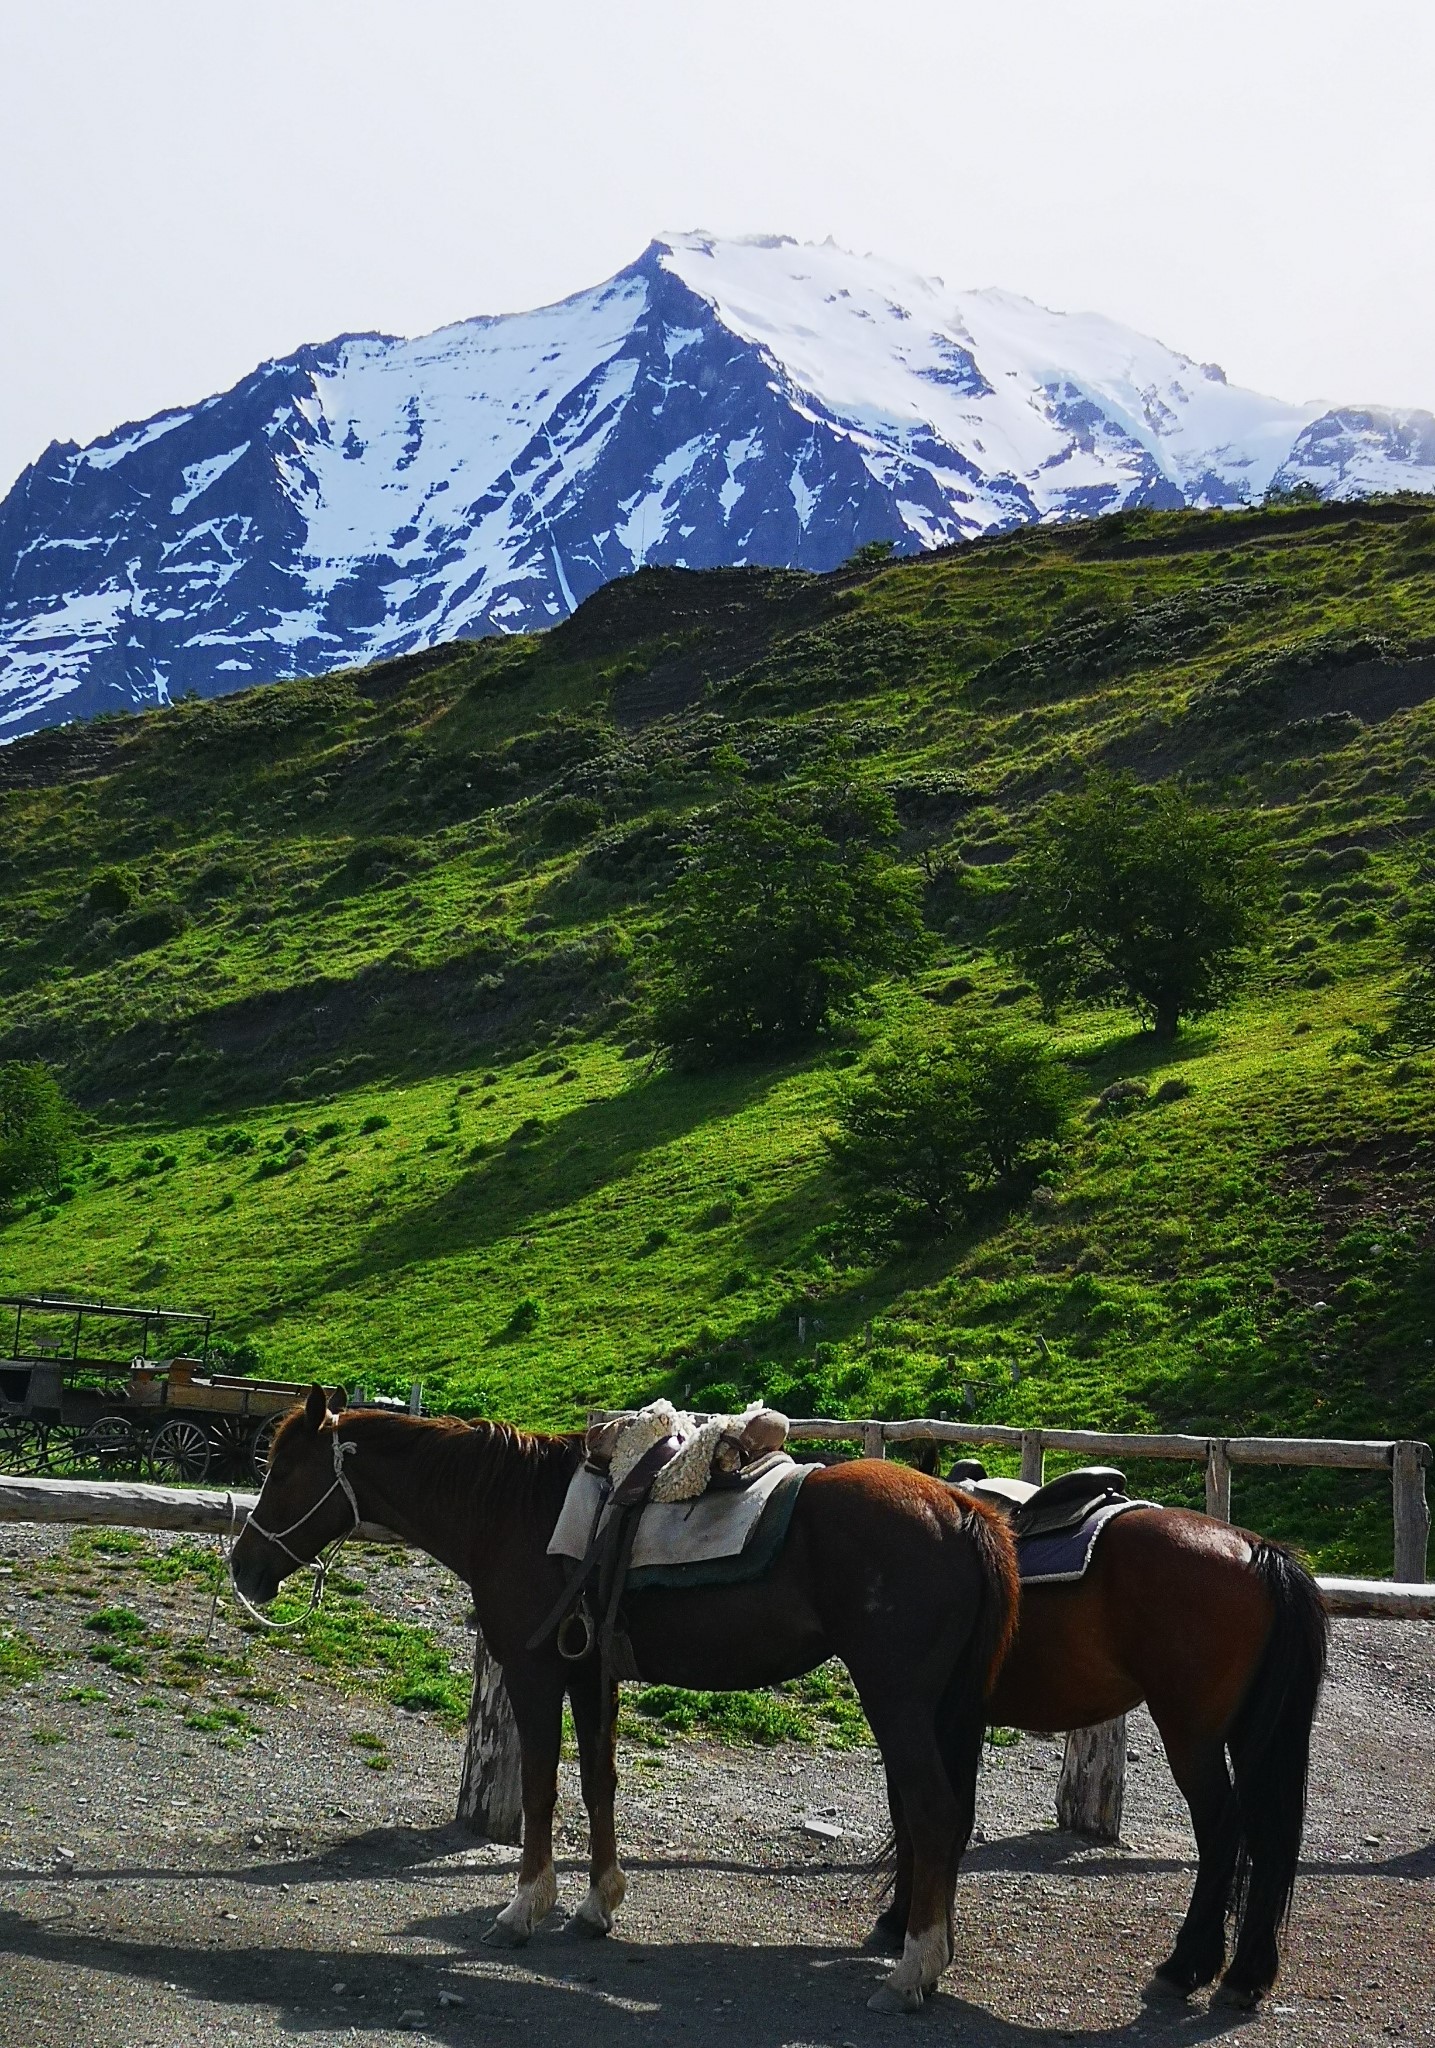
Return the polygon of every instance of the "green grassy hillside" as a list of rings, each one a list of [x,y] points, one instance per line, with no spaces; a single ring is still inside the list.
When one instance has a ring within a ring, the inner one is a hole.
[[[649,572],[607,588],[549,636],[457,646],[374,669],[32,737],[0,753],[0,1056],[48,1059],[87,1114],[85,1150],[60,1201],[35,1202],[0,1230],[0,1282],[211,1307],[270,1371],[401,1389],[420,1376],[432,1402],[548,1423],[664,1389],[709,1404],[765,1390],[795,1410],[1429,1436],[1435,1429],[1435,1066],[1372,1056],[1363,1033],[1388,1013],[1402,898],[1430,855],[1435,824],[1435,517],[1421,501],[1247,513],[1128,515],[839,575]],[[1051,1030],[1085,1098],[1060,1179],[1029,1208],[917,1253],[877,1248],[843,1215],[822,1142],[835,1084],[885,1033],[919,1013],[1041,1028],[1034,997],[988,949],[1021,824],[1041,797],[1097,764],[1190,778],[1225,803],[1262,810],[1285,873],[1276,943],[1240,1004],[1160,1049],[1122,1012],[1065,1013]],[[691,821],[733,778],[799,778],[839,750],[892,793],[937,940],[932,963],[802,1060],[693,1077],[656,1066],[634,1025],[658,911]],[[1378,1564],[1388,1544],[1383,1490],[1338,1477],[1241,1482],[1240,1504],[1341,1558]],[[1100,1101],[1123,1078],[1147,1090]]]

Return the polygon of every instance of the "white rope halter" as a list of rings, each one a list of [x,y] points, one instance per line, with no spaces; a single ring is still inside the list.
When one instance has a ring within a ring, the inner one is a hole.
[[[242,1609],[259,1625],[272,1632],[291,1632],[304,1627],[322,1602],[328,1573],[342,1547],[362,1520],[355,1493],[344,1468],[344,1460],[358,1449],[355,1442],[342,1440],[336,1429],[332,1436],[334,1479],[324,1493],[295,1521],[279,1532],[273,1532],[260,1525],[252,1512],[246,1526],[284,1553],[298,1569],[310,1568],[314,1574],[308,1608],[297,1618],[283,1623],[272,1620],[243,1593],[233,1575],[232,1546],[225,1557],[231,1589]],[[327,1552],[307,1559],[299,1556],[286,1541],[321,1509],[336,1491],[344,1492],[353,1518],[350,1527],[339,1535]],[[231,1501],[231,1523],[235,1511]]]

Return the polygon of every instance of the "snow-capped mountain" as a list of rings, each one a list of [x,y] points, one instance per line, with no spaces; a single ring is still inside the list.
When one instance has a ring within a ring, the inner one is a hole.
[[[729,241],[693,234],[663,239],[607,283],[540,311],[468,320],[419,340],[352,334],[263,365],[229,392],[112,433],[86,447],[53,443],[0,504],[0,738],[80,716],[359,663],[453,638],[538,628],[560,620],[600,584],[646,562],[701,567],[746,562],[828,569],[874,538],[917,549],[1034,520],[1064,520],[1130,505],[1237,504],[1298,480],[1340,497],[1398,488],[1435,491],[1435,416],[1287,404],[1228,385],[1223,373],[1096,315],[1061,315],[1002,291],[956,292],[876,259],[775,238]]]

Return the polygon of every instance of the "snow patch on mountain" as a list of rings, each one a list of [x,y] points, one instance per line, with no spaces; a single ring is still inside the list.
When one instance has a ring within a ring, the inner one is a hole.
[[[86,448],[52,445],[0,504],[0,738],[63,719],[377,659],[457,637],[535,629],[562,619],[604,582],[648,562],[699,567],[750,562],[826,570],[873,538],[924,548],[1028,522],[1071,519],[1131,505],[1237,505],[1299,481],[1336,496],[1435,487],[1435,421],[1428,413],[1291,405],[1231,386],[1220,372],[1095,314],[1059,314],[1002,290],[959,292],[876,259],[771,237],[737,241],[692,234],[663,238],[608,283],[538,311],[463,321],[416,340],[352,334],[269,363],[201,405],[125,426]]]

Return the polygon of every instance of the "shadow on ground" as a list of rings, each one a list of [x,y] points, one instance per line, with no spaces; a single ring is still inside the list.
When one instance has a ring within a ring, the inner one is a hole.
[[[174,1996],[228,2009],[221,2017],[231,2028],[261,2014],[293,2035],[356,2031],[366,2039],[398,2028],[453,2047],[521,2028],[530,2048],[584,2041],[589,2048],[638,2039],[742,2043],[744,2048],[783,2048],[815,2041],[889,2042],[900,2023],[867,2013],[865,2001],[882,1968],[871,1957],[800,1944],[587,1942],[561,1928],[542,1930],[522,1952],[486,1949],[475,1937],[476,1913],[416,1922],[407,1933],[454,1944],[450,1955],[396,1954],[379,1944],[314,1949],[280,1942],[215,1951],[178,1937],[164,1943],[80,1934],[57,1920],[0,1911],[0,1949],[58,1973],[74,1988],[81,1973],[128,1978]],[[1098,2048],[1131,2042],[1171,2044],[1211,2040],[1239,2024],[1242,2016],[1193,2008],[1140,2009],[1116,2025],[1091,2028],[1060,2021],[1057,2038]],[[965,2048],[1012,2048],[1053,2039],[1050,2024],[1004,2021],[962,1998],[941,1993],[923,2017],[956,2029]],[[190,2040],[206,2038],[192,2015]]]

